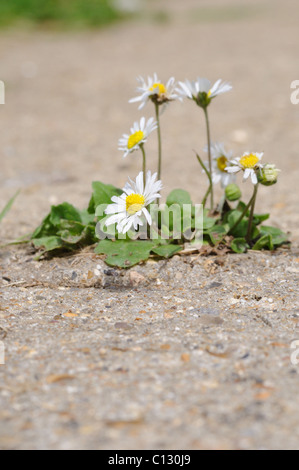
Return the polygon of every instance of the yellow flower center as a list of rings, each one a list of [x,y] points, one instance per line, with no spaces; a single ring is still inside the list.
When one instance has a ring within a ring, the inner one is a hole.
[[[126,208],[127,212],[129,215],[133,215],[140,211],[143,207],[145,203],[145,199],[143,195],[133,193],[126,198]]]
[[[254,154],[250,154],[245,156],[240,159],[240,163],[243,167],[245,169],[254,169],[258,163],[259,162],[259,158]]]
[[[212,93],[210,89],[208,93],[207,92],[207,97],[210,98]]]
[[[217,159],[217,163],[218,169],[222,172],[223,172],[227,173],[226,169],[228,165],[228,159],[223,155]]]
[[[154,83],[152,87],[150,87],[149,91],[153,91],[158,87],[159,89],[159,95],[166,94],[167,91],[165,86],[161,83]]]
[[[136,145],[142,141],[144,137],[144,133],[141,131],[137,131],[129,137],[128,142],[128,149],[130,150]]]

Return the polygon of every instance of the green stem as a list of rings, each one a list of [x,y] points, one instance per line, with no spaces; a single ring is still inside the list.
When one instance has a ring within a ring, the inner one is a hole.
[[[145,155],[144,145],[141,145],[140,147],[142,152],[143,158],[143,175],[144,189],[146,185],[146,153]]]
[[[209,120],[207,108],[206,106],[204,109],[205,118],[206,122],[207,133],[208,153],[209,165],[210,181],[212,177],[212,166],[211,147],[211,137]],[[214,209],[214,193],[213,184],[212,182],[211,192],[210,190],[211,196],[211,211],[215,210]]]
[[[228,233],[229,235],[232,234],[237,227],[242,221],[245,216],[250,208],[253,202],[254,196],[252,196],[252,197],[242,213],[242,214],[238,220],[230,230]]]
[[[226,196],[224,195],[221,200],[216,210],[220,213],[221,217],[222,218],[224,207],[226,200]]]
[[[202,160],[198,154],[196,154],[198,160],[201,166],[207,175],[210,184],[208,189],[202,202],[203,207],[205,208],[208,197],[211,192],[213,188],[213,183],[212,179],[211,174],[207,169],[205,165]]]
[[[158,180],[161,180],[162,168],[162,147],[161,132],[160,119],[159,108],[159,104],[155,102],[156,119],[158,127],[157,129],[158,137]]]
[[[250,244],[252,240],[252,227],[253,223],[254,213],[255,208],[258,189],[259,184],[256,184],[254,187],[254,195],[253,193],[251,208],[249,220],[248,224],[248,228],[246,238],[247,243]]]
[[[249,209],[251,208],[251,213],[252,215],[250,232],[251,234],[253,218],[254,214],[255,203],[257,194],[258,186],[259,185],[255,185],[254,190],[253,196],[252,197],[242,213],[242,214],[238,220],[230,230],[228,233],[228,235],[232,234],[234,231],[242,221],[246,215]],[[249,224],[248,226],[248,233],[249,231]],[[250,219],[249,222],[250,224]]]

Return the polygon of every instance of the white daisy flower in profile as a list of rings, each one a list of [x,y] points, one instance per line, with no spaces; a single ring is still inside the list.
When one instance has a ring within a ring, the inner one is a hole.
[[[157,129],[157,122],[154,121],[154,118],[150,118],[147,122],[143,116],[138,124],[136,121],[130,131],[130,134],[124,134],[122,138],[119,139],[119,150],[124,152],[123,157],[126,157],[130,153],[134,151],[139,149],[146,141],[151,132]]]
[[[201,107],[206,108],[215,97],[226,92],[230,91],[233,87],[227,82],[223,82],[220,78],[213,86],[209,79],[203,78],[197,78],[197,80],[191,81],[187,80],[184,82],[179,82],[180,89],[176,89],[182,98],[186,97],[193,100]]]
[[[226,169],[228,173],[235,174],[241,171],[245,172],[244,173],[244,181],[251,177],[252,182],[255,186],[258,182],[257,171],[264,167],[260,162],[264,154],[262,153],[251,153],[247,152],[242,156],[230,161],[230,165]]]
[[[236,178],[236,175],[228,172],[226,168],[230,165],[230,161],[232,158],[232,151],[227,151],[222,143],[213,143],[211,146],[211,153],[213,166],[212,169],[212,176],[213,184],[221,183],[222,188],[226,188],[229,185],[235,182]],[[208,146],[205,149],[206,153],[208,150]]]
[[[171,77],[166,84],[162,83],[158,78],[157,73],[152,77],[148,77],[147,81],[141,76],[137,78],[139,85],[137,88],[138,96],[129,100],[129,104],[130,103],[140,102],[139,110],[143,108],[149,100],[150,100],[159,105],[165,104],[178,98],[180,98],[176,92],[176,86],[174,77]]]
[[[152,202],[161,197],[159,193],[162,188],[162,182],[157,179],[157,173],[153,174],[153,176],[149,170],[146,177],[146,183],[144,187],[144,177],[143,172],[140,172],[136,179],[136,182],[130,180],[123,189],[124,193],[119,197],[115,196],[111,198],[113,203],[107,207],[105,213],[110,216],[105,223],[106,227],[117,223],[117,231],[123,234],[127,233],[132,227],[137,230],[138,226],[143,226],[144,218],[145,218],[148,224],[152,225],[152,218],[147,208]]]

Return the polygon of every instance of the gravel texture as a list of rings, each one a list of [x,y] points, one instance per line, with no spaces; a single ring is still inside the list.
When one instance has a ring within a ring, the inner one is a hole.
[[[298,139],[299,107],[290,103],[290,83],[298,77],[298,2],[253,1],[241,7],[239,2],[206,2],[166,0],[149,4],[145,18],[97,32],[30,32],[10,31],[1,33],[1,78],[6,84],[6,106],[2,106],[1,143],[0,208],[18,187],[23,191],[0,228],[0,238],[3,243],[32,231],[49,210],[49,206],[66,200],[83,208],[89,200],[91,180],[99,179],[122,187],[129,175],[133,178],[141,166],[137,155],[122,161],[116,141],[141,114],[126,101],[135,95],[135,75],[157,73],[166,79],[173,74],[178,80],[203,75],[232,81],[235,91],[216,100],[211,118],[213,134],[238,153],[248,150],[265,151],[265,157],[283,170],[278,186],[263,189],[258,209],[272,212],[271,223],[291,232],[292,247],[280,249],[275,254],[251,252],[245,255],[208,256],[176,256],[168,261],[154,260],[126,271],[109,268],[90,248],[75,255],[37,262],[30,246],[1,248],[0,257],[0,340],[5,347],[5,364],[0,366],[0,449],[299,449],[298,377],[297,352],[290,345],[299,339],[299,318]],[[203,178],[191,151],[205,145],[203,117],[191,103],[172,103],[163,116],[165,193],[176,186],[189,189],[195,200],[202,193]],[[148,146],[153,170],[156,165],[155,140]],[[249,183],[242,187],[245,198],[251,189]]]

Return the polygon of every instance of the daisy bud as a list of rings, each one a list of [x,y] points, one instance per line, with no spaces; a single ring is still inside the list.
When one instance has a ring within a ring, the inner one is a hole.
[[[275,165],[271,164],[267,164],[258,171],[258,182],[265,186],[269,186],[273,185],[277,183],[278,175],[280,171],[280,170],[275,167]]]
[[[225,188],[225,192],[226,198],[228,201],[236,201],[242,198],[242,193],[238,185],[234,184],[230,184]]]

